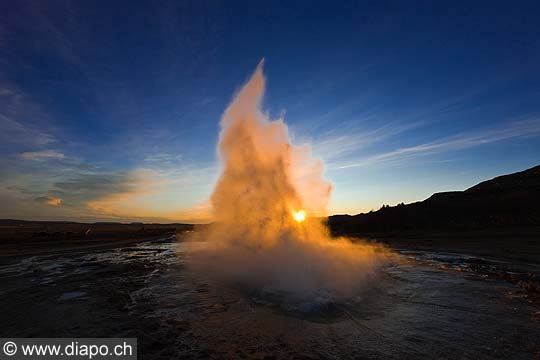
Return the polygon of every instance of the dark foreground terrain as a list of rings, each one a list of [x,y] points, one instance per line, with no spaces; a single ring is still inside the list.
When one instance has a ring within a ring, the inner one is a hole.
[[[540,264],[529,262],[440,251],[427,251],[402,247],[379,269],[377,277],[356,297],[343,301],[322,298],[294,305],[265,294],[255,294],[245,289],[219,285],[193,272],[186,265],[189,247],[206,244],[185,242],[179,234],[178,240],[171,236],[105,249],[97,249],[61,254],[0,258],[0,337],[138,337],[140,359],[216,359],[239,358],[262,359],[369,359],[498,358],[527,359],[540,358],[540,302],[535,294],[511,279],[540,274]]]

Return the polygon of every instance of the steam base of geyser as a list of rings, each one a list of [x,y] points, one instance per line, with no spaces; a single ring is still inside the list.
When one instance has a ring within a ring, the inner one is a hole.
[[[308,315],[332,315],[338,312],[340,306],[334,299],[330,292],[322,289],[318,290],[308,298],[304,297],[300,298],[289,292],[276,290],[271,287],[266,287],[259,290],[253,290],[251,294],[251,299],[255,304],[276,308],[289,313],[298,313]]]

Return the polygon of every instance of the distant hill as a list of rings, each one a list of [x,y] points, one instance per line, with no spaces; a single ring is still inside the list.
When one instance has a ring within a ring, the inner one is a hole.
[[[329,217],[328,222],[333,234],[346,234],[376,232],[390,232],[398,230],[424,231],[437,230],[462,230],[505,227],[514,226],[540,226],[540,166],[536,166],[530,169],[512,174],[500,176],[478,184],[464,191],[443,192],[434,194],[426,200],[409,204],[400,204],[396,206],[384,206],[377,211],[355,215],[337,215]]]
[[[110,222],[81,223],[69,221],[33,221],[9,219],[0,219],[0,245],[12,244],[66,242],[93,241],[139,239],[171,235],[180,232],[191,230],[195,227],[191,224],[174,223],[168,224],[126,224]]]

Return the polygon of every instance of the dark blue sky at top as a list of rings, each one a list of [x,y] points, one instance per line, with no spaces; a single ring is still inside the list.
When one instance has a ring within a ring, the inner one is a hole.
[[[4,1],[0,6],[0,80],[3,88],[19,96],[2,100],[4,120],[54,136],[54,142],[3,141],[0,150],[5,158],[2,168],[10,172],[32,174],[37,165],[15,164],[7,159],[22,153],[54,149],[68,159],[113,171],[124,171],[145,166],[145,158],[157,154],[174,154],[181,166],[215,165],[220,116],[235,92],[242,85],[263,57],[268,81],[265,107],[274,118],[284,113],[296,142],[310,141],[316,154],[326,161],[328,176],[341,191],[341,199],[355,193],[361,202],[363,192],[353,186],[371,186],[398,173],[406,179],[428,179],[403,200],[413,200],[425,192],[464,187],[486,177],[535,165],[540,157],[540,6],[538,2],[434,2],[336,1],[332,2],[104,1]],[[51,164],[48,173],[63,169],[60,164]],[[436,147],[425,150],[424,145],[436,143]],[[399,200],[396,194],[386,200]]]

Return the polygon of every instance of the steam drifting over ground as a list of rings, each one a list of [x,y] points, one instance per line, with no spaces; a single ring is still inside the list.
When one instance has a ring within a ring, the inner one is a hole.
[[[206,230],[196,233],[194,237],[207,241],[210,245],[192,255],[192,264],[205,273],[227,282],[246,285],[254,290],[283,294],[289,298],[303,301],[319,296],[323,293],[332,298],[353,296],[371,278],[380,259],[381,249],[370,245],[354,243],[345,238],[331,239],[328,230],[320,218],[325,215],[332,188],[322,175],[323,166],[321,161],[312,158],[309,146],[295,147],[289,142],[288,129],[282,119],[272,121],[260,110],[265,88],[265,80],[262,61],[252,76],[235,97],[222,117],[219,150],[223,167],[223,171],[211,197],[211,201],[215,223]],[[303,222],[303,215],[298,211],[305,211],[307,218]]]

